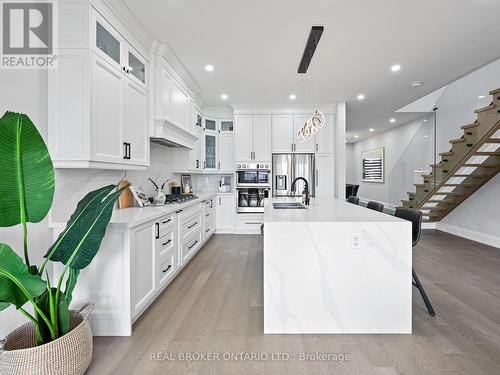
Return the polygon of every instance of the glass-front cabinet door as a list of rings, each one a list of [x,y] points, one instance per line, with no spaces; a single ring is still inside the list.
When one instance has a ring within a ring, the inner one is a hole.
[[[231,119],[229,120],[221,120],[220,123],[220,132],[223,133],[233,132],[234,131],[233,120]]]
[[[204,146],[205,150],[205,159],[204,168],[207,169],[213,169],[213,170],[217,169],[217,147],[216,142],[217,140],[216,135],[205,134],[205,142]]]
[[[114,65],[119,69],[122,70],[122,41],[120,36],[112,26],[96,12],[94,13],[95,21],[95,52]]]
[[[136,52],[131,49],[127,50],[127,61],[128,59],[127,73],[142,86],[146,86],[146,64],[143,58]]]
[[[217,130],[217,124],[216,119],[211,118],[209,117],[205,117],[205,119],[204,130],[216,132]]]

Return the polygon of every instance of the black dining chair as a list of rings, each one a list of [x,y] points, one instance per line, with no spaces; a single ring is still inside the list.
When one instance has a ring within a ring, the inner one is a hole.
[[[357,196],[359,188],[359,185],[353,185],[353,190],[351,195],[353,196]]]
[[[347,200],[348,203],[353,203],[351,204],[359,205],[359,198],[355,196],[350,196]]]
[[[373,210],[380,212],[383,212],[384,210],[384,205],[378,202],[373,201],[369,201],[367,205],[367,208]]]
[[[394,215],[399,218],[413,222],[412,223],[412,249],[416,246],[419,241],[421,233],[422,217],[422,213],[418,210],[409,208],[401,207],[397,207]],[[413,279],[412,283],[419,291],[422,297],[430,315],[433,317],[436,315],[432,305],[413,267],[412,268],[412,275]]]
[[[350,184],[346,184],[346,197],[349,197],[354,195],[353,192],[354,189],[354,185]]]

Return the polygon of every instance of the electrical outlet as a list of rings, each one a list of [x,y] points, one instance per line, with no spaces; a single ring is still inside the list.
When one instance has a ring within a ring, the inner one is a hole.
[[[361,246],[361,238],[360,234],[355,233],[353,234],[352,235],[352,249],[359,249]]]

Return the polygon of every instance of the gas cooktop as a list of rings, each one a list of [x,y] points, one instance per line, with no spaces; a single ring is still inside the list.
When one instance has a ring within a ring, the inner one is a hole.
[[[199,198],[193,194],[168,194],[167,196],[166,194],[166,199],[165,204],[177,203],[181,203],[195,199]]]

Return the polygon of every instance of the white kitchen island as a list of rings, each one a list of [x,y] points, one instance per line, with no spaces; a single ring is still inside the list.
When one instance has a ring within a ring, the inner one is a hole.
[[[407,334],[412,332],[412,262],[411,223],[387,214],[377,212],[339,200],[319,200],[312,198],[311,203],[306,209],[274,209],[272,203],[286,201],[287,199],[266,199],[264,219],[264,334],[294,334],[399,333]]]

